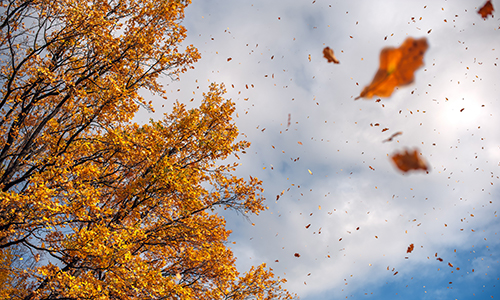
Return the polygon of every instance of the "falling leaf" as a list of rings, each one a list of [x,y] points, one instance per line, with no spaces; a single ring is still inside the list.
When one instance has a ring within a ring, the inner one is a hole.
[[[312,224],[309,224],[306,226],[305,227],[307,230],[311,225]]]
[[[398,273],[398,271],[397,271],[392,275],[397,275]]]
[[[438,261],[442,262],[444,260],[441,258],[437,258]]]
[[[338,59],[336,58],[332,49],[328,47],[325,47],[323,51],[324,58],[326,58],[328,62],[329,63],[334,62],[332,63],[338,64],[340,63]]]
[[[294,256],[298,258],[299,256],[300,258],[300,254],[299,253],[295,253]]]
[[[299,141],[297,142],[299,145],[303,145],[302,142]]]
[[[453,267],[453,263],[452,265],[449,261],[448,265],[451,267]]]
[[[407,253],[411,253],[414,249],[414,244],[413,243],[411,244],[410,245],[407,250]]]
[[[308,58],[309,62],[311,62],[311,55],[309,53]]]
[[[313,175],[312,171],[308,169],[309,174],[312,175]]]
[[[487,19],[488,15],[492,15],[492,14],[494,10],[493,6],[491,2],[491,0],[489,0],[478,10],[478,14],[480,14],[481,15],[483,19]]]
[[[427,171],[428,167],[425,161],[421,157],[417,149],[410,153],[407,149],[400,153],[395,153],[391,158],[395,164],[397,168],[404,172],[407,172],[411,170],[422,170]]]
[[[401,135],[404,133],[400,131],[399,131],[393,134],[387,139],[382,141],[383,142],[389,142],[393,140],[396,136]]]
[[[232,60],[232,58],[227,58],[227,60],[228,62]]]
[[[288,120],[287,125],[288,128],[291,124],[291,115],[289,112],[288,116]]]
[[[390,97],[396,87],[406,85],[412,83],[414,79],[414,72],[423,65],[423,57],[428,47],[427,40],[425,37],[417,40],[410,37],[409,36],[399,48],[388,47],[383,49],[380,54],[380,67],[370,85],[366,86],[355,100],[362,98],[371,98],[376,95],[382,97]]]

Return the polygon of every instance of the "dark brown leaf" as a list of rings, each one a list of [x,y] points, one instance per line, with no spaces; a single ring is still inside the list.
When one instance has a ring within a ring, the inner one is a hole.
[[[417,149],[412,152],[405,150],[400,153],[396,153],[390,158],[395,164],[397,168],[404,172],[407,172],[411,170],[422,170],[427,171],[428,167],[426,163],[419,153]]]
[[[404,133],[400,131],[399,131],[393,134],[387,139],[382,141],[383,142],[389,142],[393,140],[393,138],[394,138],[399,135],[401,135]]]
[[[328,47],[325,47],[323,51],[324,58],[326,58],[329,63],[334,62],[332,63],[338,64],[340,63],[338,59],[336,58],[332,49]]]
[[[493,6],[491,2],[491,0],[489,0],[478,10],[478,14],[480,14],[481,15],[483,19],[487,19],[488,15],[492,15],[492,14],[494,10]]]

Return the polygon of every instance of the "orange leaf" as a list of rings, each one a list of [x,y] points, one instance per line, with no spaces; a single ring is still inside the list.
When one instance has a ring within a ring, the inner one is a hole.
[[[336,58],[332,49],[328,47],[325,47],[323,51],[324,58],[326,58],[328,62],[329,63],[334,62],[332,63],[338,64],[340,63],[338,59]]]
[[[478,14],[480,14],[481,15],[483,19],[487,19],[488,15],[492,15],[492,14],[494,10],[493,6],[491,2],[491,0],[489,0],[478,10]]]
[[[299,256],[300,258],[300,254],[299,253],[295,253],[294,256],[298,258]]]
[[[364,88],[360,94],[355,100],[362,98],[371,98],[376,95],[382,97],[390,97],[396,87],[406,85],[412,83],[414,79],[414,72],[423,65],[423,57],[428,47],[427,41],[426,37],[416,40],[409,36],[399,48],[388,47],[383,49],[380,54],[380,64],[379,69],[376,74],[370,85]]]
[[[414,249],[414,244],[413,243],[411,244],[410,245],[407,250],[407,253],[411,253]]]
[[[395,164],[397,168],[404,172],[407,172],[411,170],[422,170],[427,171],[428,167],[425,161],[421,157],[416,149],[410,153],[407,149],[400,153],[395,153],[391,158]]]

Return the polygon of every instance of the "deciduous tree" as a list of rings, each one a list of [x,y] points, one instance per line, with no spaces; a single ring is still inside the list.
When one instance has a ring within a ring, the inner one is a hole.
[[[162,95],[162,87],[158,80],[160,75],[176,77],[200,58],[194,46],[179,50],[187,31],[180,23],[188,1],[174,0],[50,0],[1,0],[0,26],[0,247],[4,261],[12,261],[11,249],[21,249],[38,263],[22,270],[25,280],[9,289],[10,297],[29,299],[255,299],[290,298],[289,294],[279,286],[284,281],[276,278],[263,264],[240,276],[235,267],[235,260],[227,243],[230,231],[225,229],[224,219],[213,211],[218,207],[256,214],[264,209],[259,179],[250,177],[247,181],[232,175],[237,164],[216,164],[250,145],[247,141],[238,141],[238,131],[232,120],[235,104],[223,98],[224,86],[212,85],[198,108],[188,110],[184,104],[176,103],[171,114],[141,127],[131,121],[139,107],[154,108],[138,94],[141,89]]]

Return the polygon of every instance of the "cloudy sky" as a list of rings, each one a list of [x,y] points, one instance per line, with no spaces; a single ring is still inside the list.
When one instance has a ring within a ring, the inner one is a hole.
[[[165,77],[168,101],[155,101],[156,114],[140,112],[139,119],[158,118],[170,109],[175,100],[197,104],[211,82],[224,83],[237,108],[236,122],[244,138],[253,144],[241,158],[238,175],[246,178],[250,175],[263,179],[268,210],[248,221],[235,214],[225,214],[239,268],[242,272],[265,261],[278,275],[288,280],[287,288],[305,300],[328,299],[484,299],[499,295],[500,222],[497,216],[499,208],[500,165],[499,40],[499,17],[484,19],[476,13],[486,0],[441,1],[407,1],[261,0],[245,1],[223,0],[200,0],[187,7],[184,24],[188,30],[187,44],[195,44],[203,58],[176,83]],[[427,38],[429,48],[424,57],[425,66],[416,71],[415,83],[398,89],[388,98],[354,101],[364,87],[370,83],[378,67],[380,50],[387,46],[399,47],[407,37]],[[392,165],[389,156],[406,148],[418,148],[430,166],[430,171],[403,174]],[[328,64],[321,53],[326,45],[334,50],[340,64]],[[390,142],[381,142],[399,130],[403,133]],[[406,253],[409,244],[414,244],[414,252]],[[493,0],[493,5],[500,7],[500,2]]]

